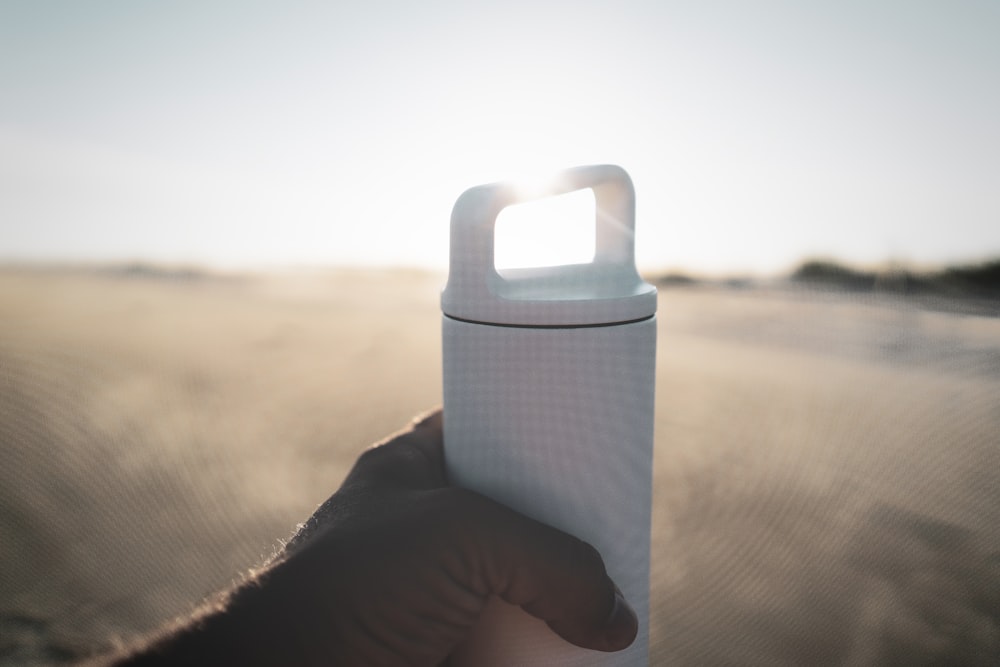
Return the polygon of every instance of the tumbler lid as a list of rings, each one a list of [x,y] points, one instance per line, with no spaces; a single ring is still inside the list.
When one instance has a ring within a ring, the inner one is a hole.
[[[614,324],[644,319],[656,314],[656,288],[643,281],[636,270],[634,258],[635,200],[633,183],[623,168],[613,165],[594,165],[563,170],[550,180],[551,186],[527,193],[514,182],[503,182],[477,186],[466,190],[455,203],[451,217],[450,264],[448,280],[440,298],[444,314],[452,318],[487,324],[523,326],[581,326]],[[595,256],[591,263],[497,271],[494,259],[494,230],[497,217],[506,206],[571,192],[587,188],[593,189],[595,204]]]

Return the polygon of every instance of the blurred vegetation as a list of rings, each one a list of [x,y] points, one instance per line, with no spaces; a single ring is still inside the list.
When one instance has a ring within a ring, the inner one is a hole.
[[[810,260],[803,263],[793,271],[790,277],[791,281],[808,284],[854,290],[869,290],[874,288],[877,278],[876,273],[856,270],[831,261],[823,260]]]
[[[811,286],[853,291],[880,291],[904,294],[926,294],[961,297],[1000,298],[1000,259],[980,263],[947,267],[938,270],[916,271],[903,266],[892,265],[883,270],[873,271],[856,269],[828,260],[809,260],[804,262],[790,274],[790,281]]]
[[[695,278],[679,272],[671,272],[651,277],[651,281],[662,286],[684,286],[694,284],[698,282]]]
[[[930,270],[916,270],[901,264],[890,264],[878,269],[864,269],[827,259],[807,259],[784,278],[792,284],[819,289],[853,292],[870,292],[906,295],[1000,300],[1000,258],[983,262],[951,266]],[[756,286],[776,285],[774,280],[754,277],[697,277],[676,271],[646,276],[650,281],[661,287],[716,286],[731,288],[748,288]]]
[[[167,266],[144,262],[131,262],[123,264],[118,264],[101,267],[100,272],[113,277],[166,281],[187,282],[204,280],[210,277],[208,272],[199,268],[188,266]]]

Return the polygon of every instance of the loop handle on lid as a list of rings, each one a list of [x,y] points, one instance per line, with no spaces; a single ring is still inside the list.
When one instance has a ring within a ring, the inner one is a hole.
[[[622,168],[614,165],[595,165],[573,168],[560,172],[545,186],[529,190],[514,183],[496,183],[470,188],[459,197],[452,211],[449,279],[442,296],[442,309],[447,316],[485,323],[551,326],[565,326],[607,324],[640,319],[654,315],[656,307],[656,290],[639,278],[634,259],[635,197],[632,181]],[[494,232],[497,216],[507,206],[588,188],[593,189],[595,201],[595,255],[592,263],[496,271],[494,257]]]

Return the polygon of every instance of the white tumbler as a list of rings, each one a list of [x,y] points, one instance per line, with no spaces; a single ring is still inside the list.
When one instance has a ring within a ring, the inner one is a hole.
[[[629,175],[618,166],[598,165],[560,171],[548,189],[527,195],[513,183],[497,183],[470,188],[460,196],[452,211],[449,279],[442,294],[443,330],[444,438],[447,470],[451,483],[482,493],[518,511],[581,538],[599,549],[610,575],[638,614],[639,630],[635,642],[623,652],[607,653],[574,647],[523,610],[494,598],[469,638],[453,658],[453,664],[482,667],[500,666],[647,665],[657,290],[639,277],[634,260],[635,194]],[[508,205],[588,188],[593,190],[596,208],[594,257],[591,263],[497,271],[494,260],[494,229],[497,216]]]

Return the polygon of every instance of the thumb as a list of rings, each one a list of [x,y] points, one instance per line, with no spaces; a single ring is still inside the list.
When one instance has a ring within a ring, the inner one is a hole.
[[[507,602],[519,606],[531,615],[547,622],[550,628],[566,640],[580,647],[604,651],[616,651],[630,646],[638,631],[637,617],[607,573],[601,556],[593,546],[566,533],[517,513],[483,497],[485,502],[493,506],[491,520],[479,523],[486,547],[481,553],[488,589]]]

